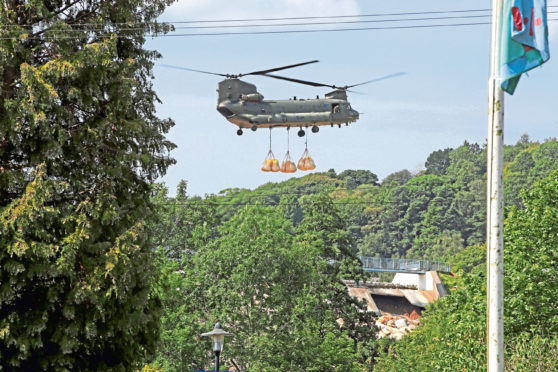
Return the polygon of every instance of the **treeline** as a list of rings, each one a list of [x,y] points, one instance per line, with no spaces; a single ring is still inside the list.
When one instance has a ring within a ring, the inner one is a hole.
[[[505,221],[504,232],[504,315],[505,371],[532,371],[541,372],[558,370],[558,308],[555,300],[558,287],[558,172],[556,164],[550,175],[538,181],[530,188],[519,193],[520,207],[512,206]],[[389,372],[404,371],[486,371],[486,270],[484,245],[472,245],[459,253],[450,261],[457,272],[455,279],[445,278],[452,288],[451,294],[434,303],[422,315],[420,327],[397,343],[382,339],[381,350],[373,371]]]
[[[182,370],[210,366],[212,358],[209,345],[197,337],[220,321],[236,334],[227,343],[224,362],[240,371],[261,370],[349,371],[372,370],[388,371],[411,370],[428,370],[434,365],[441,370],[483,370],[485,343],[484,242],[485,238],[486,152],[482,145],[465,143],[457,148],[434,151],[426,160],[425,169],[415,174],[403,169],[381,180],[369,170],[330,171],[263,185],[255,190],[229,189],[202,198],[188,196],[186,180],[180,183],[175,197],[170,197],[164,185],[156,185],[152,196],[158,221],[152,225],[152,244],[158,248],[161,277],[159,289],[163,302],[161,338],[155,365],[166,370]],[[508,370],[529,370],[538,364],[547,369],[556,362],[556,343],[550,335],[555,334],[557,321],[556,307],[551,304],[557,285],[556,241],[558,218],[556,178],[558,174],[558,142],[553,138],[538,144],[523,136],[515,145],[505,146],[505,195],[509,216],[506,223],[507,261],[506,323]],[[357,254],[391,257],[414,257],[449,261],[457,274],[455,279],[448,279],[452,294],[424,312],[422,327],[395,345],[389,340],[375,341],[374,315],[364,312],[365,305],[349,297],[341,279],[366,279],[366,274],[358,267]],[[534,347],[553,355],[533,358]],[[538,306],[545,306],[545,310],[533,315]]]
[[[180,191],[173,203],[168,203],[164,189],[158,188],[159,220],[151,238],[159,248],[158,266],[162,274],[157,289],[163,304],[161,332],[157,357],[152,365],[167,371],[211,369],[213,357],[209,340],[200,340],[200,334],[211,330],[217,321],[235,336],[227,338],[222,360],[224,367],[233,367],[238,371],[359,371],[371,368],[376,348],[374,314],[366,312],[366,305],[349,296],[342,279],[349,278],[363,280],[367,278],[362,270],[344,221],[330,198],[324,194],[309,195],[298,199],[303,217],[296,227],[286,216],[289,209],[257,205],[244,205],[227,221],[221,221],[214,199],[190,200]]]
[[[300,205],[301,196],[322,192],[327,193],[341,212],[353,238],[353,248],[362,254],[371,256],[419,258],[434,260],[446,260],[470,245],[483,243],[485,239],[486,191],[486,149],[482,145],[466,143],[454,149],[448,148],[432,152],[425,161],[425,169],[414,174],[407,170],[402,170],[389,175],[380,182],[377,175],[367,170],[346,170],[338,174],[333,169],[278,183],[267,183],[253,190],[243,189],[226,189],[214,196],[187,198],[184,182],[180,185],[177,198],[199,212],[211,205],[220,219],[227,220],[245,205],[255,204],[280,207],[296,227],[301,222],[303,215]],[[558,165],[558,141],[549,138],[541,143],[530,141],[526,134],[515,144],[505,146],[505,167],[504,180],[506,209],[521,205],[519,192],[550,173]]]

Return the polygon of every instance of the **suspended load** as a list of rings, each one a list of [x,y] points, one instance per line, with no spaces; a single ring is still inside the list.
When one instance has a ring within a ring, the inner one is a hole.
[[[280,170],[281,172],[286,173],[295,173],[297,169],[297,167],[293,161],[291,159],[289,151],[287,151],[286,155],[281,165]]]
[[[271,128],[268,129],[270,129],[269,136],[269,151],[262,165],[261,170],[265,172],[278,172],[280,169],[279,163],[278,159],[275,158],[275,156],[272,151],[272,147]]]
[[[290,128],[287,128],[287,151],[284,159],[281,165],[280,171],[284,173],[292,173],[296,172],[297,168],[295,164],[291,159],[290,154]]]
[[[270,149],[263,163],[262,164],[261,170],[265,172],[278,172],[280,169],[279,163],[278,159],[276,159],[274,154],[273,153]]]
[[[308,151],[308,134],[306,133],[305,145],[305,149],[298,162],[298,169],[305,171],[311,170],[315,170],[316,166]]]
[[[305,171],[311,170],[315,170],[316,166],[308,151],[307,147],[301,156],[301,157],[298,162],[298,169]]]

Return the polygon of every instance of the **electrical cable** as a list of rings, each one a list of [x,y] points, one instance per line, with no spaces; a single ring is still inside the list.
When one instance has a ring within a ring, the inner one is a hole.
[[[294,20],[322,19],[339,18],[373,17],[394,16],[419,15],[435,14],[458,13],[491,12],[490,8],[485,9],[476,9],[460,10],[438,11],[411,12],[389,13],[368,14],[356,15],[345,15],[323,16],[290,17],[272,18],[259,18],[237,19],[211,20],[191,21],[171,21],[168,23],[214,23],[237,22],[262,21],[271,21]],[[558,5],[547,5],[547,8],[558,8]]]
[[[429,28],[459,27],[468,26],[489,25],[491,22],[473,22],[471,23],[439,24],[421,25],[398,26],[378,27],[352,28],[325,29],[305,30],[264,31],[240,32],[226,32],[204,33],[167,34],[144,34],[144,36],[153,38],[162,37],[188,37],[211,36],[251,35],[287,34],[302,33],[336,32],[359,31],[386,30],[424,29]],[[54,36],[34,37],[27,38],[31,40],[39,40],[48,41],[74,39],[82,39],[87,36],[62,36],[52,35]],[[0,40],[13,40],[21,36],[11,36],[7,37],[3,36]],[[110,37],[111,33],[103,35],[95,35],[97,38]],[[548,19],[549,22],[558,21],[558,18],[554,19]],[[129,35],[118,34],[119,37],[125,37]]]
[[[174,21],[165,21],[149,23],[141,22],[115,22],[110,25],[123,25],[127,26],[140,25],[144,26],[157,25],[185,24],[198,23],[229,23],[233,22],[274,21],[306,20],[319,19],[352,18],[365,18],[374,17],[397,16],[422,15],[441,14],[464,13],[488,12],[490,17],[491,9],[487,8],[485,9],[449,10],[445,11],[404,12],[396,13],[357,14],[353,15],[310,16],[298,17],[257,18],[233,19],[211,20],[196,20]],[[0,24],[0,27],[33,27],[33,25]],[[98,23],[78,23],[76,24],[67,24],[71,26],[98,26]],[[558,5],[547,5],[547,8],[558,8]]]
[[[222,32],[200,33],[169,33],[165,34],[159,33],[144,33],[149,37],[181,37],[204,36],[245,35],[278,34],[321,32],[355,31],[376,30],[407,29],[449,27],[487,25],[491,22],[471,22],[467,23],[424,24],[414,25],[352,28],[318,29],[273,30],[263,31]],[[213,29],[236,28],[266,27],[307,26],[342,24],[356,24],[386,22],[405,22],[474,18],[488,17],[488,15],[445,16],[441,17],[409,18],[378,20],[365,20],[297,23],[263,24],[234,25],[178,27],[174,29]],[[394,15],[410,15],[439,14],[489,11],[491,9],[476,9],[472,10],[418,12],[373,14],[342,16],[302,17],[264,18],[229,20],[183,21],[178,21],[170,23],[160,23],[161,26],[185,23],[203,23],[265,21],[308,19],[323,19],[375,17]],[[108,35],[117,33],[122,37],[126,37],[121,32],[134,31],[140,31],[144,29],[130,27],[112,30],[112,31],[98,28],[78,30],[74,29],[67,30],[44,30],[42,37],[29,37],[29,39],[47,40],[52,39],[80,39],[86,36],[67,36],[72,33],[85,33],[104,32]],[[25,36],[0,36],[0,40],[12,39]],[[24,34],[26,30],[14,30],[9,32]],[[84,26],[89,25],[98,26],[98,24],[78,24],[73,26]],[[16,27],[16,25],[3,25],[2,27]],[[558,8],[558,6],[551,5],[546,8]],[[558,13],[558,11],[546,12],[550,14]],[[548,19],[548,21],[554,21],[558,19]]]
[[[272,206],[278,206],[280,202],[276,202],[276,204],[263,204],[259,202],[249,203],[240,202],[222,203],[224,202],[216,203],[217,202],[209,203],[208,201],[208,205],[225,206],[245,206],[249,205]],[[203,200],[199,202],[195,202],[185,203],[153,203],[154,205],[161,206],[173,206],[184,207],[200,205],[204,204]],[[341,202],[332,201],[334,205],[354,205],[371,204],[371,202],[365,201]],[[283,203],[280,205],[299,205],[299,203]]]
[[[279,21],[302,20],[322,19],[343,18],[363,18],[388,16],[419,15],[436,14],[478,12],[492,11],[489,9],[469,9],[471,10],[437,11],[415,12],[393,13],[385,13],[354,15],[342,15],[320,16],[287,17],[273,18],[256,18],[234,19],[210,20],[195,20],[173,21],[162,21],[161,24],[179,24],[202,23],[221,23],[242,22],[265,21]],[[126,22],[116,22],[112,25],[122,25],[129,26],[134,25],[134,23]],[[79,23],[78,25],[97,26],[99,23]],[[149,23],[135,23],[146,27]],[[16,25],[10,25],[0,24],[0,27],[9,26],[18,26]],[[29,27],[33,27],[30,25],[23,25]]]
[[[457,16],[434,17],[418,18],[381,19],[369,20],[341,21],[317,22],[288,23],[266,24],[252,24],[230,25],[195,26],[183,26],[175,27],[175,29],[208,29],[231,28],[273,27],[298,26],[334,25],[339,24],[359,24],[372,23],[395,22],[417,21],[436,20],[479,18],[490,18],[489,14],[485,15]],[[58,32],[62,33],[81,32],[101,32],[106,30],[102,28],[86,28],[82,29],[74,29],[48,30],[44,32]],[[140,27],[130,28],[118,28],[118,31],[140,31],[144,29]],[[25,30],[10,31],[23,33],[28,31]],[[558,11],[554,12],[547,12],[550,13],[558,13]],[[165,24],[169,26],[173,24]],[[82,26],[81,24],[76,26]]]
[[[285,192],[276,192],[268,194],[250,195],[243,196],[246,198],[251,199],[258,198],[267,198],[275,196],[293,195],[298,196],[311,195],[314,193],[309,193],[302,190],[299,192],[295,192],[291,191]],[[353,189],[345,188],[336,188],[332,190],[327,191],[327,193],[331,193],[339,191],[357,191],[366,190],[377,189],[381,186],[361,186]],[[248,203],[244,202],[228,202],[212,203],[218,205],[261,205],[261,203],[257,201]],[[193,204],[201,204],[205,202],[201,201],[200,202],[180,203],[158,203],[158,205],[183,205],[187,206]],[[363,204],[370,203],[367,201],[360,201],[356,202],[344,202],[341,204]],[[214,196],[222,198],[227,198],[232,196],[226,195],[222,196],[214,195]],[[233,197],[237,195],[232,195]]]
[[[163,21],[159,24],[179,24],[202,23],[221,23],[240,22],[263,21],[278,21],[322,19],[343,18],[366,18],[373,17],[396,16],[421,15],[437,14],[466,13],[487,12],[492,13],[490,8],[485,9],[471,9],[457,10],[435,11],[411,12],[385,13],[367,14],[345,15],[317,16],[289,17],[263,18],[226,19],[216,20],[195,20],[173,21]],[[117,22],[112,25],[125,25],[129,26],[134,24],[129,22]],[[95,23],[81,23],[78,25],[99,25]],[[558,5],[547,5],[547,8],[558,8]],[[137,23],[135,24],[148,25],[150,23]],[[0,24],[1,27],[7,26]]]

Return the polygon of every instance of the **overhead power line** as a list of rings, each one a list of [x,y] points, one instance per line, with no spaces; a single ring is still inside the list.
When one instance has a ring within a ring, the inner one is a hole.
[[[387,16],[400,16],[421,15],[442,14],[463,13],[490,12],[490,9],[471,9],[469,10],[430,11],[420,12],[388,13],[365,14],[345,15],[315,16],[288,17],[266,18],[225,19],[217,20],[189,20],[167,21],[162,21],[157,24],[165,24],[169,25],[176,24],[207,23],[229,23],[236,22],[277,21],[305,20],[322,19],[356,18],[382,17]],[[143,23],[117,22],[110,25],[118,26],[121,25],[131,27],[135,25],[146,26],[151,24],[149,23]],[[74,26],[99,26],[99,23],[78,23]],[[0,24],[0,27],[18,26],[19,25]],[[21,25],[21,27],[33,27],[30,25]]]
[[[273,207],[281,205],[300,205],[299,203],[291,202],[283,203],[279,204],[279,203],[274,204],[259,202],[207,202],[208,205],[225,206],[245,206],[249,205],[268,206]],[[199,205],[203,205],[205,203],[202,201],[193,201],[195,202],[183,203],[154,203],[154,205],[159,206],[166,206],[173,207],[171,206],[182,207],[195,207]],[[332,200],[333,205],[354,205],[371,204],[370,201],[350,201],[344,202]]]
[[[266,18],[229,19],[217,20],[197,20],[178,21],[159,23],[159,25],[166,26],[181,24],[188,24],[192,26],[179,26],[174,29],[202,30],[207,29],[253,28],[268,27],[272,29],[261,31],[252,30],[228,32],[228,31],[180,33],[144,33],[148,37],[183,37],[206,36],[249,35],[282,34],[328,32],[414,29],[475,26],[491,24],[490,22],[430,23],[424,24],[423,21],[431,21],[482,18],[488,18],[490,14],[490,9],[470,9],[469,10],[435,11],[353,15],[298,17]],[[51,30],[46,29],[40,32],[44,35],[37,37],[29,36],[30,39],[50,40],[65,39],[79,39],[94,33],[103,33],[107,35],[116,34],[122,37],[127,37],[126,32],[141,31],[153,24],[130,24],[126,23],[108,24],[102,27],[98,24],[90,23],[67,25],[73,27],[83,27],[79,29]],[[343,27],[326,29],[322,28],[307,28],[315,26],[377,23],[388,23],[392,22],[421,22],[417,24],[372,27]],[[243,24],[207,25],[197,26],[193,24],[245,22],[269,22],[301,20],[317,20],[320,19],[332,21],[314,22],[271,23]],[[405,18],[376,19],[370,20],[361,18],[380,17],[387,16],[406,16]],[[5,30],[6,33],[25,34],[26,30]],[[280,30],[273,29],[280,27],[306,27],[302,29]],[[408,18],[408,16],[433,15],[441,15],[446,14],[442,16]],[[13,39],[22,35],[15,36],[0,36],[0,40]],[[9,28],[17,25],[0,25],[0,27]],[[549,14],[558,13],[558,10],[546,12]],[[551,5],[547,8],[558,8],[558,5]],[[488,12],[488,14],[477,14],[482,12]],[[346,20],[351,18],[359,18],[354,20]],[[558,19],[548,19],[553,22]],[[121,24],[125,27],[116,27]],[[101,34],[96,37],[103,37]]]
[[[377,189],[381,186],[377,185],[378,186],[360,186],[353,189],[345,188],[335,188],[330,190],[314,191],[309,192],[304,190],[300,190],[297,192],[289,191],[283,192],[263,193],[259,193],[256,191],[252,191],[252,193],[256,192],[256,194],[250,194],[242,196],[243,202],[240,203],[244,204],[247,199],[262,199],[269,200],[269,198],[287,196],[299,196],[297,197],[312,195],[322,192],[329,194],[335,193],[339,191],[361,191],[366,190]],[[232,199],[238,196],[238,194],[220,195],[214,195],[212,194],[205,197],[212,197],[226,199]],[[161,203],[167,205],[171,205],[182,204],[189,205],[192,201],[185,203],[178,203],[174,202],[170,203]],[[235,204],[240,202],[224,202],[226,203]],[[347,197],[351,197],[354,195],[351,194]],[[212,199],[205,199],[208,200],[214,200]]]
[[[185,33],[179,34],[175,33],[163,34],[151,34],[147,33],[143,36],[154,38],[159,37],[179,37],[214,36],[239,35],[254,35],[277,34],[309,33],[328,32],[366,31],[381,30],[427,29],[432,28],[462,27],[469,26],[489,25],[490,22],[473,22],[469,23],[458,23],[436,24],[419,25],[397,26],[372,27],[352,28],[316,29],[279,30],[261,31],[225,32],[199,33]],[[65,35],[46,35],[40,38],[34,37],[29,38],[32,39],[49,40],[80,39],[86,37],[85,35],[75,35],[71,36]],[[104,37],[109,37],[112,33],[122,37],[131,36],[116,32],[108,32],[104,35],[94,35],[99,38]],[[9,40],[21,37],[22,36],[1,36],[0,40]],[[558,21],[558,18],[548,19],[549,22]],[[83,31],[84,34],[93,31]]]
[[[298,26],[317,26],[326,25],[349,24],[385,23],[394,22],[420,21],[433,20],[463,19],[478,18],[489,18],[491,15],[473,15],[469,16],[454,16],[434,17],[412,18],[403,18],[364,20],[342,21],[312,22],[287,23],[269,24],[262,23],[258,24],[217,25],[205,26],[183,26],[175,27],[175,29],[190,29],[194,30],[198,29],[241,28],[277,27]],[[61,33],[105,31],[107,30],[104,28],[86,28],[82,29],[60,30],[48,30],[45,32]],[[136,27],[117,28],[118,32],[125,31],[140,31],[144,28]],[[25,30],[10,31],[13,32],[25,33]],[[558,13],[557,11],[553,13]]]
[[[269,31],[257,31],[235,32],[196,33],[172,34],[158,35],[155,37],[184,37],[207,36],[243,35],[254,35],[277,34],[307,33],[326,32],[366,31],[377,30],[393,30],[434,28],[455,27],[489,25],[491,22],[474,22],[470,23],[460,23],[438,24],[420,25],[398,26],[373,27],[353,28],[320,29],[291,30]],[[557,19],[548,19],[548,21],[558,21],[558,17]]]
[[[193,20],[181,21],[173,21],[167,22],[172,24],[189,23],[216,23],[239,22],[264,21],[279,21],[322,19],[347,18],[365,18],[374,17],[397,16],[422,15],[435,14],[468,13],[482,12],[491,11],[491,9],[471,9],[469,10],[461,10],[439,11],[412,12],[394,13],[360,14],[362,15],[343,15],[321,16],[290,17],[272,18],[258,18],[236,19],[212,20],[201,20],[197,21]]]
[[[123,26],[132,27],[137,26],[164,25],[203,23],[222,23],[245,22],[267,21],[270,22],[280,21],[305,20],[330,19],[355,18],[385,17],[388,16],[414,16],[440,14],[454,14],[471,13],[488,12],[487,16],[491,16],[491,9],[473,9],[457,10],[435,11],[409,12],[385,13],[365,14],[343,15],[317,16],[287,17],[263,18],[226,19],[216,20],[191,20],[163,21],[150,23],[138,22],[140,23],[126,22],[121,22],[109,23],[113,26]],[[71,26],[99,26],[99,23],[77,23],[75,24],[67,24]],[[0,27],[27,27],[32,28],[32,25],[0,24]],[[558,5],[548,5],[546,9],[554,8],[558,8]],[[454,16],[457,18],[463,18],[468,16]],[[549,11],[547,13],[555,13]],[[270,26],[275,24],[271,23]]]
[[[469,13],[484,12],[488,12],[489,17],[491,14],[491,8],[486,9],[477,9],[459,10],[437,11],[411,12],[387,13],[352,15],[313,16],[297,17],[266,18],[257,18],[235,19],[211,20],[201,20],[169,21],[166,23],[173,24],[198,23],[217,23],[240,22],[263,21],[278,21],[301,20],[347,18],[360,18],[394,16],[426,15],[435,14]],[[547,9],[554,8],[558,8],[558,5],[547,5]]]
[[[452,16],[434,17],[412,18],[399,18],[385,19],[341,21],[313,22],[284,23],[270,24],[261,23],[257,24],[214,25],[208,26],[180,26],[174,28],[176,29],[209,29],[246,28],[299,26],[318,26],[325,25],[348,24],[384,23],[395,22],[417,21],[436,20],[483,18],[489,18],[491,15],[473,15],[469,16]],[[89,26],[98,26],[91,28],[83,27],[85,28],[63,29],[58,30],[56,29],[46,30],[43,32],[56,33],[103,32],[108,31],[106,27],[98,27],[101,26],[92,24]],[[118,32],[127,31],[140,31],[145,29],[141,27],[119,27],[113,29]],[[25,33],[30,31],[25,30],[12,30],[8,32]],[[81,28],[86,25],[79,24]]]
[[[203,29],[226,28],[239,28],[262,27],[274,27],[297,26],[335,25],[336,24],[356,24],[377,23],[400,22],[415,21],[438,20],[459,19],[482,18],[489,18],[491,15],[471,15],[469,16],[453,16],[433,17],[411,18],[401,18],[365,20],[341,21],[315,22],[284,23],[272,24],[252,24],[230,25],[206,26],[185,26],[175,27],[175,29]]]

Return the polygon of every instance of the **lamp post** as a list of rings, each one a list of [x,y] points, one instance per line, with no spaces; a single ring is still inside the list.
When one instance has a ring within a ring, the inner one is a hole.
[[[232,334],[227,332],[223,330],[221,324],[217,322],[214,328],[211,332],[207,332],[200,335],[205,336],[211,337],[213,345],[213,350],[215,354],[215,370],[219,372],[219,357],[222,351],[224,342],[224,336],[232,336]]]

